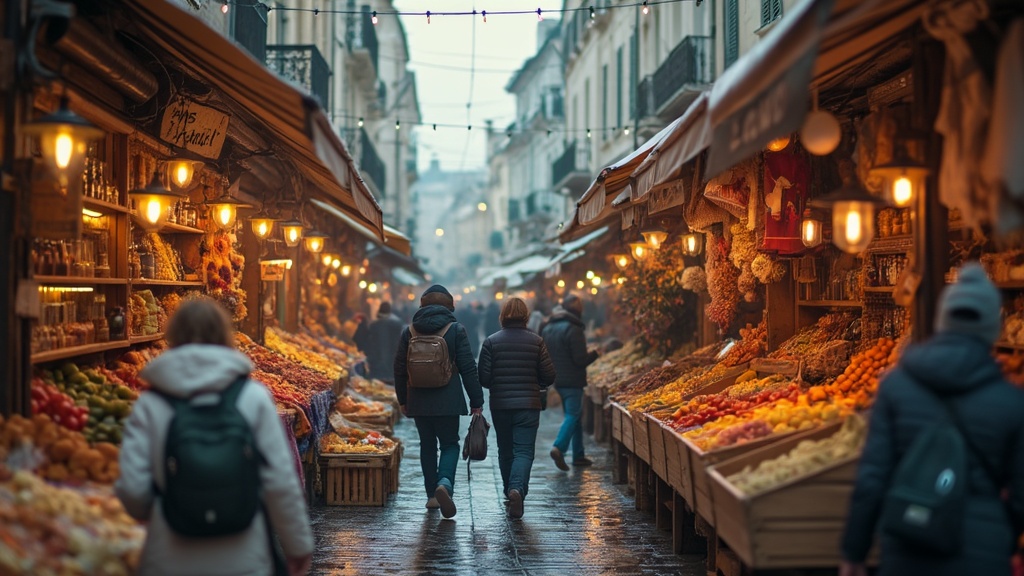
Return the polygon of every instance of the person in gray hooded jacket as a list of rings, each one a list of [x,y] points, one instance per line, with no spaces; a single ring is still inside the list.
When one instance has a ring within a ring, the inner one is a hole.
[[[248,529],[238,534],[211,538],[186,538],[175,533],[163,517],[155,487],[162,490],[165,485],[163,459],[167,433],[175,409],[155,392],[144,392],[135,403],[125,427],[119,462],[121,474],[115,485],[116,494],[132,517],[147,524],[147,534],[140,561],[139,573],[149,575],[231,575],[262,576],[274,573],[272,552],[264,512],[269,514],[270,525],[279,538],[290,576],[301,576],[309,570],[314,543],[302,489],[294,467],[285,432],[271,395],[265,386],[250,380],[242,389],[236,405],[243,417],[249,422],[256,445],[266,462],[259,468],[264,511],[258,512]],[[220,393],[241,376],[249,374],[254,369],[248,358],[233,348],[234,338],[230,319],[220,305],[208,298],[185,302],[171,319],[165,336],[171,348],[149,363],[140,374],[158,393],[179,398],[189,398]]]

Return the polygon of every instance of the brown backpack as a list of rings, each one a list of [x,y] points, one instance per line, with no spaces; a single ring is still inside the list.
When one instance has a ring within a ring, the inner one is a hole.
[[[415,388],[438,388],[446,386],[450,380],[454,372],[452,363],[444,336],[453,323],[448,323],[439,333],[423,335],[417,333],[415,329],[410,325],[410,338],[407,353],[407,367],[409,386]]]

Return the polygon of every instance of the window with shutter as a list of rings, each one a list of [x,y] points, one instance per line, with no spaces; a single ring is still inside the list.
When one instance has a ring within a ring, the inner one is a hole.
[[[783,8],[782,0],[761,0],[761,27],[765,26],[769,24],[782,16]]]
[[[623,66],[623,49],[621,46],[617,49],[616,58],[616,125],[621,128],[623,125],[623,77],[624,73]]]
[[[727,68],[733,64],[738,58],[739,54],[739,27],[738,0],[726,0],[724,8],[725,12],[724,55],[724,66]]]

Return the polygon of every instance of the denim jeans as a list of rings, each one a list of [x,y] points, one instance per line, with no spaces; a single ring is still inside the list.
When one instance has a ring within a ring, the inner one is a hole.
[[[536,438],[539,426],[540,411],[535,409],[497,410],[491,410],[492,424],[497,437],[498,461],[503,483],[503,494],[507,495],[510,489],[516,489],[524,498],[527,494],[530,475],[534,458]]]
[[[436,487],[443,484],[450,494],[454,494],[454,482],[459,456],[459,434],[460,416],[419,416],[415,418],[420,441],[420,458],[421,468],[424,478],[424,485],[428,498],[433,497]],[[440,459],[437,455],[440,446]]]
[[[565,417],[554,444],[563,454],[567,453],[571,443],[573,461],[585,458],[581,417],[583,388],[555,388],[562,400]]]

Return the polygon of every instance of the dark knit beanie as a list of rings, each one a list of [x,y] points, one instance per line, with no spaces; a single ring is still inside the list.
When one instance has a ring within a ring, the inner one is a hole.
[[[576,294],[570,293],[563,298],[561,304],[563,308],[579,317],[582,317],[583,309],[583,302]]]
[[[441,285],[435,284],[426,290],[422,295],[420,301],[421,307],[432,305],[440,305],[454,311],[454,300],[451,294]]]
[[[382,302],[379,307],[378,314],[390,314],[392,310],[391,303],[389,302]]]
[[[940,295],[935,326],[936,331],[940,333],[955,333],[975,336],[990,345],[997,341],[1001,332],[1001,294],[988,277],[982,266],[976,262],[971,262],[964,265],[959,271],[957,282],[946,287]]]

